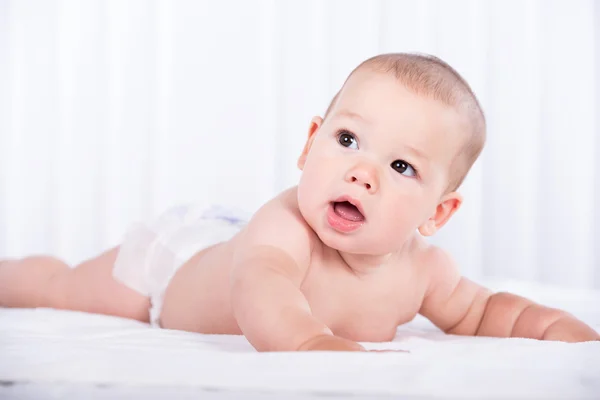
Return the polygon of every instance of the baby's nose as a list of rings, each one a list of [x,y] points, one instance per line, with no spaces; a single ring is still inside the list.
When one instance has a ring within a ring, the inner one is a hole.
[[[355,183],[361,185],[370,193],[375,193],[378,189],[379,185],[379,181],[378,174],[375,167],[365,164],[361,164],[356,166],[349,171],[346,176],[346,181],[350,183]]]

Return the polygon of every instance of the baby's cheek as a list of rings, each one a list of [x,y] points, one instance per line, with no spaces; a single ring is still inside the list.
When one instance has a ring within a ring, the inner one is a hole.
[[[310,209],[311,199],[314,195],[314,189],[310,181],[307,177],[303,176],[298,185],[298,192],[297,196],[298,204],[300,211],[303,215]]]
[[[401,202],[390,208],[391,211],[388,214],[386,218],[388,235],[393,235],[393,237],[403,237],[408,235],[416,229],[419,225],[420,219],[419,206],[409,201],[405,202]]]
[[[381,237],[378,239],[387,242],[391,240],[395,240],[401,232],[405,231],[404,227],[406,224],[406,218],[405,214],[402,210],[398,209],[394,209],[382,216],[381,224],[376,228],[380,232],[379,236]]]

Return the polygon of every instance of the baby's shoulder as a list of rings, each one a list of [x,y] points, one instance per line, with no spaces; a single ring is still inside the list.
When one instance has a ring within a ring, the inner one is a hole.
[[[448,251],[438,246],[430,244],[423,238],[419,238],[420,242],[415,245],[413,259],[424,289],[424,298],[430,297],[432,293],[442,293],[451,292],[461,279],[461,274],[454,259]]]
[[[431,244],[423,238],[419,236],[416,236],[410,249],[411,253],[411,259],[415,267],[424,274],[431,278],[456,274],[458,271],[456,264],[450,253],[446,250],[436,245]]]
[[[267,249],[274,249],[283,251],[292,257],[297,263],[306,265],[310,264],[310,256],[318,242],[316,235],[304,219],[298,207],[296,187],[294,187],[281,193],[260,207],[251,217],[237,241],[237,246],[243,250],[253,251],[258,248]]]
[[[278,235],[288,236],[294,234],[310,233],[310,228],[303,217],[298,206],[296,186],[284,191],[266,203],[257,210],[250,219],[248,225],[254,230],[261,231],[255,233],[265,233],[272,232]]]

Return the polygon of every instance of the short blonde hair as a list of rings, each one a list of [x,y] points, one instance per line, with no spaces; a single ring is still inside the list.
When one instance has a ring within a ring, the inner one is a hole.
[[[466,81],[460,74],[444,61],[432,55],[409,53],[388,53],[375,56],[364,61],[351,72],[348,78],[356,71],[367,67],[379,72],[388,73],[393,73],[396,78],[409,89],[417,94],[426,96],[455,108],[466,117],[469,122],[469,128],[468,137],[464,145],[455,157],[452,163],[447,191],[454,191],[460,186],[483,149],[486,138],[486,123],[484,114],[477,98]],[[329,114],[338,97],[339,91],[331,101],[325,114],[324,119]]]

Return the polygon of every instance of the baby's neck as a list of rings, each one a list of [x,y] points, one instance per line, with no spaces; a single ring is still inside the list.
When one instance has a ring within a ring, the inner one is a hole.
[[[357,275],[369,275],[380,271],[386,267],[400,263],[410,251],[412,240],[409,240],[401,249],[396,252],[380,255],[356,254],[337,251],[341,258],[352,271]]]
[[[401,257],[401,253],[391,253],[383,255],[369,255],[345,253],[337,251],[338,253],[349,269],[355,274],[359,276],[366,276],[381,272],[384,269],[388,266],[397,264],[397,263]]]

